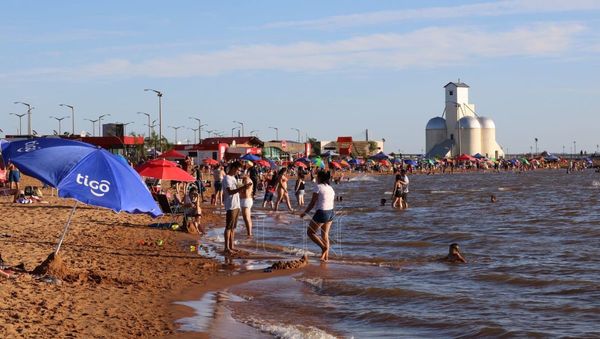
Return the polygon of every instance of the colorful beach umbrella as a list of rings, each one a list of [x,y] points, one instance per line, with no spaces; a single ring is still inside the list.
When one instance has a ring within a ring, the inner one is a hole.
[[[380,152],[370,157],[370,159],[378,160],[389,159],[390,157],[384,153],[382,152]]]
[[[240,157],[240,159],[245,160],[252,161],[256,161],[262,159],[259,156],[249,153],[246,154]]]
[[[174,149],[172,149],[168,151],[159,155],[158,157],[161,158],[167,158],[182,159],[186,157],[185,155],[179,152]]]
[[[207,165],[212,166],[219,164],[219,162],[218,161],[211,158],[206,158],[202,160],[203,163]]]
[[[141,176],[154,178],[164,180],[173,180],[187,182],[192,182],[196,180],[196,178],[185,171],[179,167],[178,167],[176,163],[163,159],[155,159],[146,162],[136,168],[136,170]]]
[[[295,161],[297,162],[294,162],[294,166],[298,167],[307,168],[307,165],[303,162],[299,161]]]
[[[137,172],[131,167],[118,160],[116,156],[101,148],[82,142],[56,138],[37,138],[33,139],[14,141],[2,145],[2,157],[6,162],[11,161],[24,173],[58,189],[58,197],[72,198],[79,202],[95,206],[108,208],[117,212],[124,211],[130,213],[145,213],[157,218],[162,212],[145,184]],[[54,253],[58,253],[76,207],[76,203],[69,217],[60,240]]]
[[[340,169],[343,167],[337,162],[330,162],[329,165],[336,168],[336,169]]]

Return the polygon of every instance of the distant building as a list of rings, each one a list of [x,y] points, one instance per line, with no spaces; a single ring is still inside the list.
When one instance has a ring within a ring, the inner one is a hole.
[[[365,141],[367,140],[360,141],[354,140],[350,137],[338,137],[336,141],[322,140],[317,142],[320,148],[321,154],[329,151],[337,153],[343,156],[362,156],[364,155],[369,156],[384,151],[384,140],[373,140]]]
[[[475,111],[475,105],[469,103],[468,93],[469,85],[459,82],[450,82],[444,86],[445,92],[445,107],[443,117],[435,117],[429,120],[426,126],[426,154],[427,158],[454,156],[461,154],[474,155],[478,153],[488,157],[498,158],[504,156],[504,152],[496,141],[496,133],[494,121],[487,117],[478,116]]]

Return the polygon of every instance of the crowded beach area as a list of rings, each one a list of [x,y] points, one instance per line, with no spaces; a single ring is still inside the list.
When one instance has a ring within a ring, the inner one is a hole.
[[[93,175],[66,175],[55,182],[56,173],[70,170],[65,162],[77,158],[81,148],[94,154],[100,149],[80,142],[53,138],[3,141],[1,231],[3,321],[0,327],[3,337],[95,337],[218,336],[230,333],[245,335],[247,326],[229,319],[228,326],[187,328],[177,321],[194,315],[195,310],[175,302],[197,300],[210,291],[221,291],[230,286],[286,275],[298,275],[304,270],[326,269],[328,262],[350,262],[360,266],[358,258],[346,257],[338,251],[328,254],[329,246],[340,246],[344,241],[325,234],[334,218],[342,219],[345,212],[338,207],[352,198],[351,194],[341,195],[339,189],[357,181],[381,177],[387,188],[371,192],[369,201],[357,201],[361,205],[377,210],[418,209],[423,202],[408,199],[410,181],[441,176],[464,177],[479,175],[491,177],[546,172],[570,174],[593,170],[595,163],[588,157],[563,158],[544,153],[537,156],[495,160],[466,154],[444,159],[402,158],[381,152],[365,157],[342,156],[333,152],[285,161],[275,161],[250,153],[227,160],[193,158],[173,149],[151,159],[141,159],[137,162],[101,150],[113,162],[112,170],[122,176],[132,175],[133,179],[103,186],[92,180]],[[267,239],[260,225],[266,215],[278,227],[290,227],[285,218],[298,218],[294,221],[302,226],[302,219],[322,195],[338,206],[333,217],[322,206],[302,228],[297,239],[289,239],[300,248],[305,233],[304,249],[293,253],[284,250],[277,240]],[[108,205],[86,197],[88,191],[95,198],[114,189],[129,191],[141,182],[142,188],[135,195],[147,194],[149,201],[123,193],[127,203]],[[454,243],[445,259],[449,263],[468,262]],[[232,195],[240,195],[236,215],[231,215]],[[502,192],[490,194],[479,192],[480,198],[495,200]],[[44,152],[50,152],[56,163],[49,167]],[[251,335],[276,333],[254,329]],[[331,191],[313,190],[322,186]],[[234,183],[227,183],[228,177],[234,178]],[[209,314],[208,321],[217,321]]]

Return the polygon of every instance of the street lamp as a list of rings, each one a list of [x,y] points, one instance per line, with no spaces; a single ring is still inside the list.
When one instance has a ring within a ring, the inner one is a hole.
[[[58,135],[60,136],[62,132],[61,129],[61,124],[62,120],[67,119],[65,118],[69,118],[68,116],[60,117],[60,118],[52,116],[49,117],[55,119],[58,121],[58,127],[59,125],[58,131]]]
[[[259,132],[259,130],[258,130],[253,130],[249,132],[250,136],[254,135],[252,134],[255,133]]]
[[[169,127],[174,129],[175,131],[175,144],[177,145],[178,143],[177,130],[185,126],[169,126]]]
[[[35,108],[30,105],[30,104],[23,102],[17,101],[13,103],[16,104],[22,104],[26,106],[27,106],[28,124],[28,135],[32,135],[31,120],[31,110]]]
[[[234,121],[232,122],[237,123],[241,125],[241,136],[244,136],[245,135],[244,130],[244,123],[238,121]]]
[[[234,130],[239,129],[239,127],[235,127],[231,129],[231,136],[234,137]]]
[[[189,117],[189,119],[193,119],[197,121],[198,123],[198,142],[201,143],[202,143],[202,139],[201,134],[202,128],[203,126],[207,126],[207,124],[201,124],[201,119],[193,117]]]
[[[537,137],[533,140],[535,140],[535,152],[537,156],[538,153],[538,139]]]
[[[198,129],[200,128],[187,128],[190,130],[194,131],[194,144],[196,144],[196,139],[197,141],[196,136],[196,131],[200,130]]]
[[[21,121],[22,123],[22,117],[26,115],[25,113],[23,114],[10,113],[10,115],[14,115],[18,117],[19,117],[19,132],[18,130],[19,135],[22,135],[22,126]]]
[[[137,114],[142,114],[147,116],[148,122],[147,124],[148,128],[148,133],[147,137],[150,138],[151,136],[151,129],[150,114],[145,112],[137,112]]]
[[[74,110],[74,106],[65,104],[59,104],[59,106],[62,106],[67,107],[71,109],[72,117],[71,115],[72,121],[72,133],[70,134],[74,135],[75,133],[75,121]]]
[[[100,115],[98,118],[99,132],[99,136],[102,136],[102,132],[101,130],[102,126],[101,122],[103,117],[110,116],[110,114],[102,114],[104,115]]]
[[[125,127],[130,124],[131,124],[135,123],[132,121],[130,122],[125,123],[121,123],[123,126],[123,134],[126,135]]]
[[[268,127],[275,130],[276,132],[276,140],[279,140],[278,131],[279,129],[276,127]]]
[[[159,134],[159,151],[162,152],[162,99],[163,93],[157,90],[151,89],[144,89],[144,91],[151,91],[156,93],[158,97],[159,107]]]
[[[91,119],[86,119],[88,118],[84,119],[85,120],[92,122],[92,136],[95,136],[95,123],[99,121],[98,119],[93,120]]]
[[[298,134],[298,143],[300,143],[300,129],[296,128],[291,128],[292,130],[296,130]]]
[[[573,157],[577,156],[576,155],[576,141],[573,141]]]

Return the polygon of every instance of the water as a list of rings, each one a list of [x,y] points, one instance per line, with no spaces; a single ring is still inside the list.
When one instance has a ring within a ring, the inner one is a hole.
[[[333,186],[337,194],[343,196],[343,202],[335,202],[339,215],[331,230],[333,245],[330,264],[320,265],[313,259],[310,269],[293,276],[256,281],[229,288],[227,292],[244,300],[224,301],[234,320],[257,329],[257,336],[298,337],[459,337],[504,336],[549,337],[563,336],[582,337],[600,337],[600,241],[600,175],[591,171],[570,174],[560,171],[410,176],[409,210],[402,211],[390,209],[393,178],[389,176],[362,177]],[[305,238],[306,221],[284,212],[270,213],[258,210],[255,230],[257,242],[249,246],[258,251],[300,253],[306,249],[317,256],[319,248]],[[458,242],[469,264],[447,264],[435,260],[447,253],[448,244]],[[386,207],[379,207],[381,197],[389,200]],[[490,203],[490,194],[497,195],[498,203]]]

